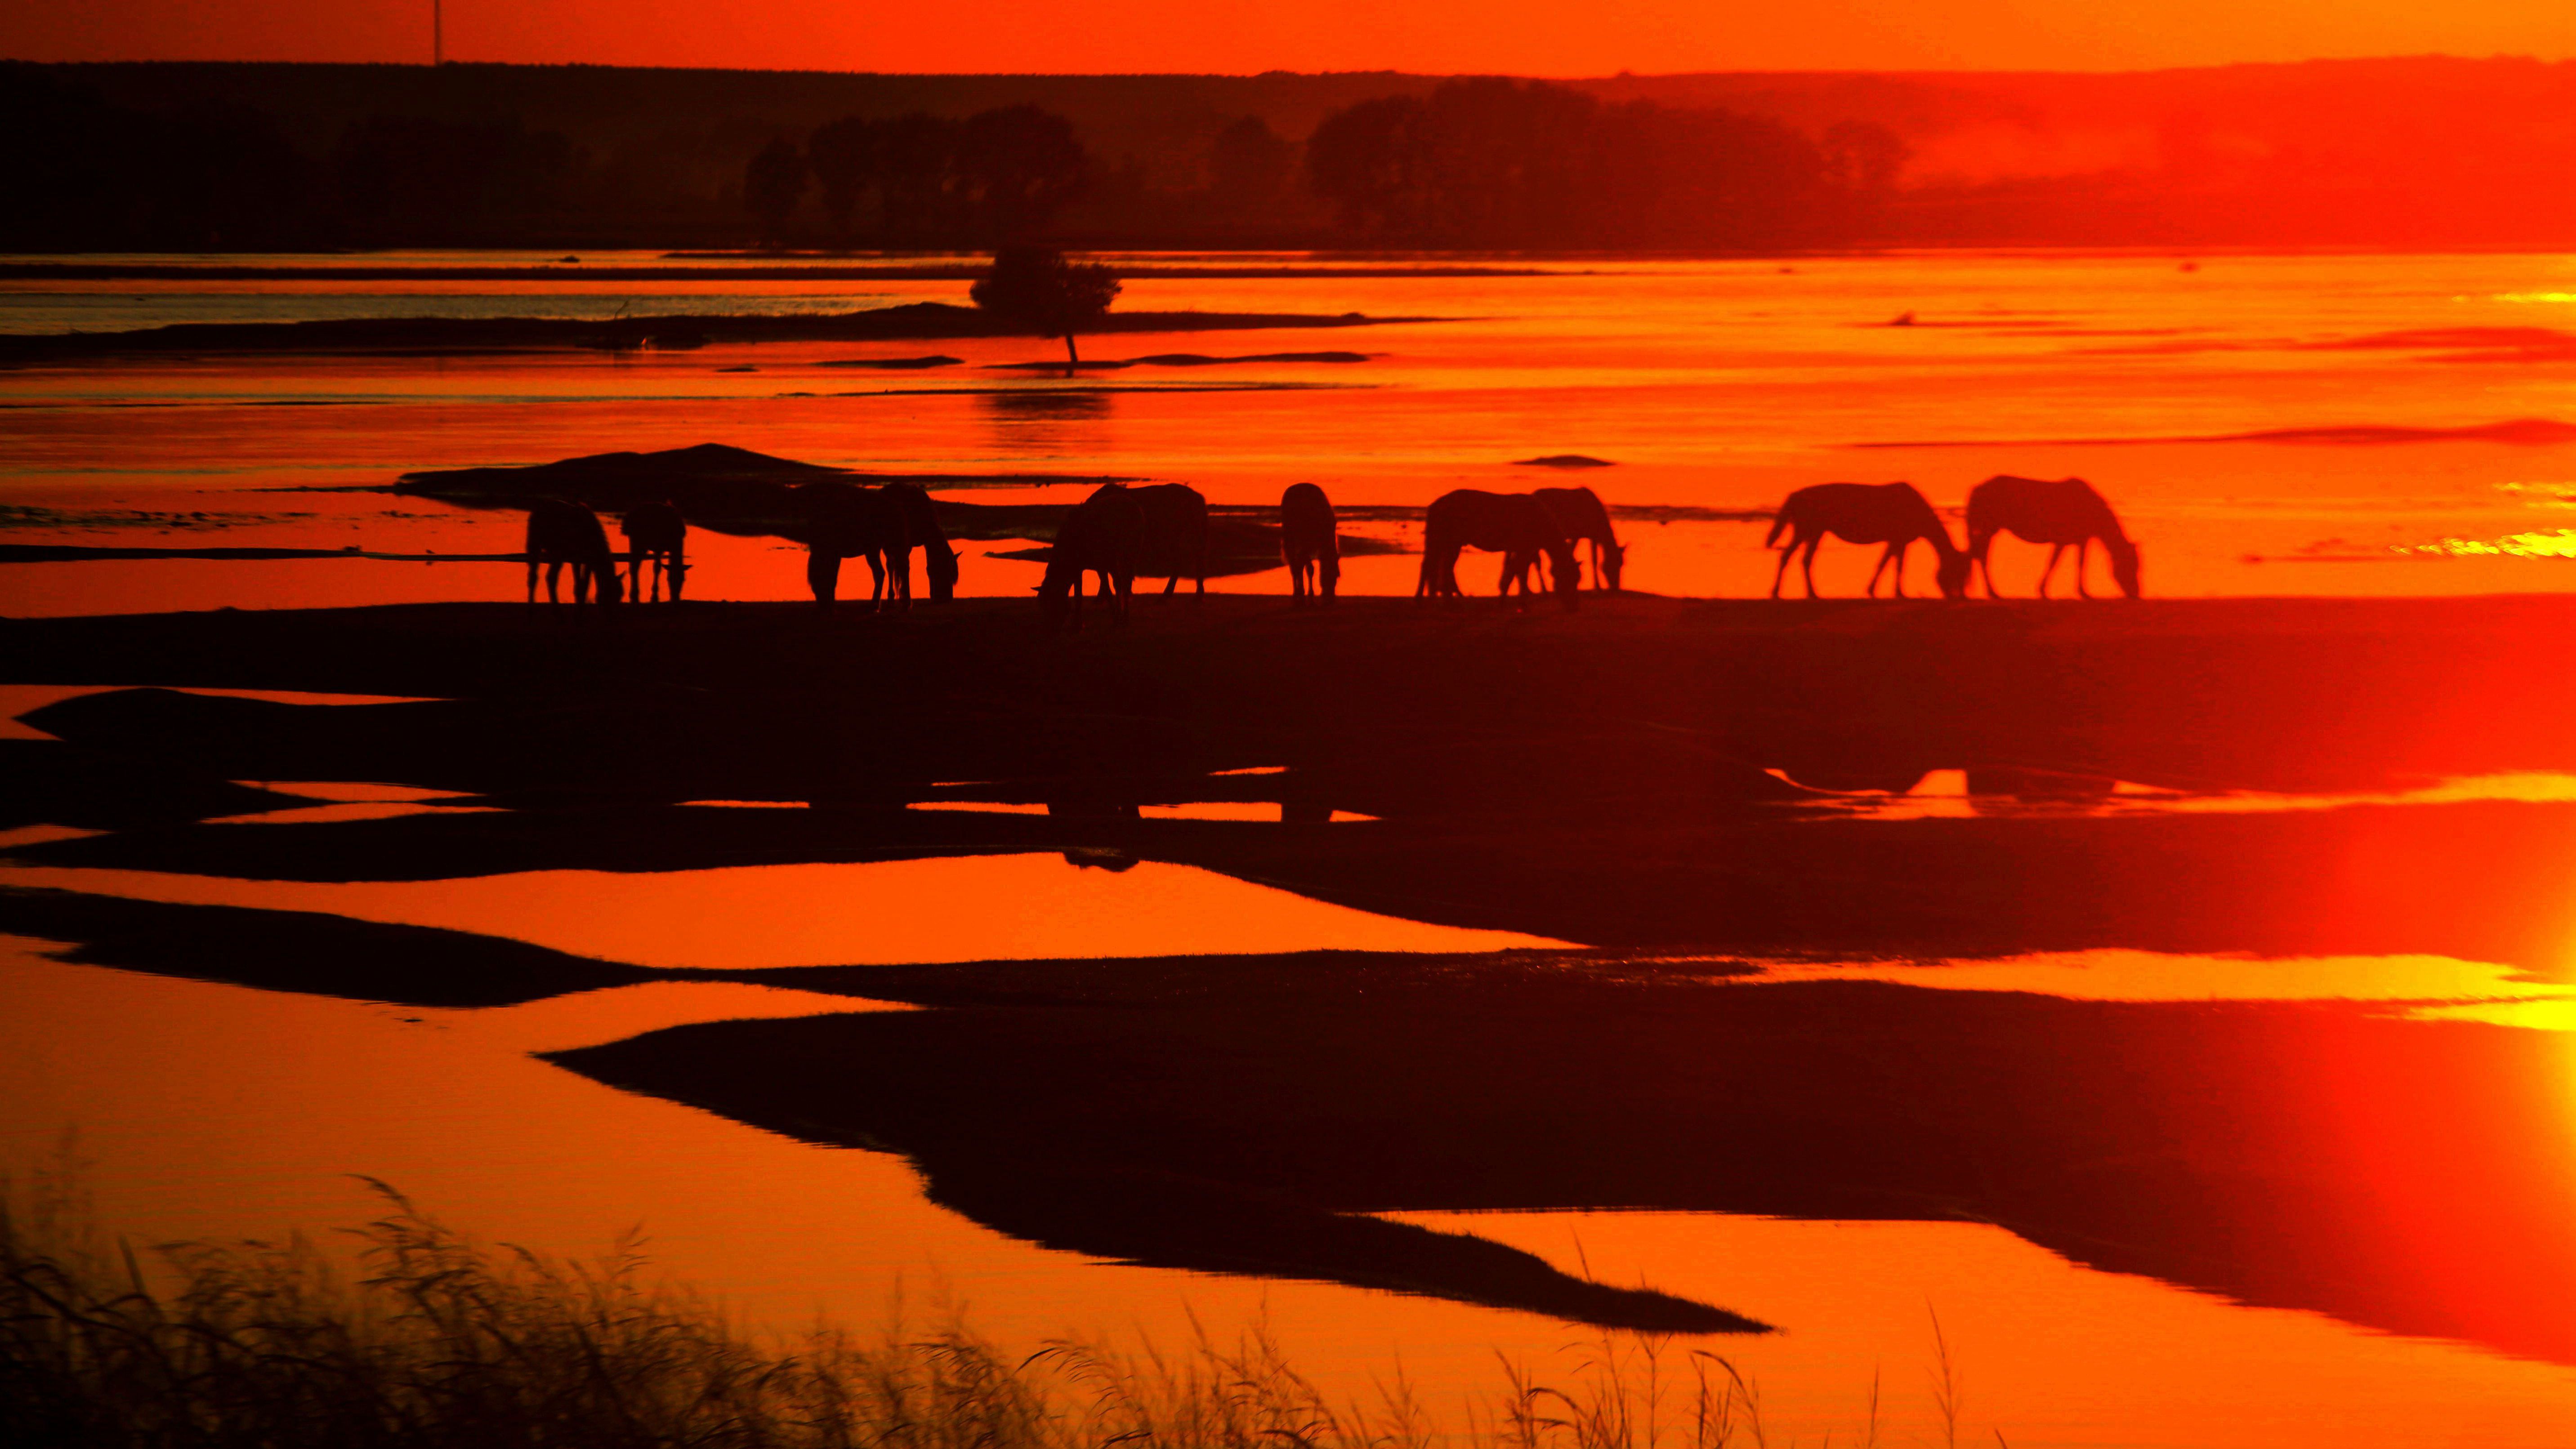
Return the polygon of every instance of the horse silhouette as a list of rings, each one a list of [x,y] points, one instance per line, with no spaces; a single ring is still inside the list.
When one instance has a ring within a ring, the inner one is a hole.
[[[951,602],[960,573],[959,558],[937,521],[935,507],[925,491],[918,485],[898,482],[884,485],[882,491],[891,496],[902,508],[909,541],[920,549],[933,602]],[[907,597],[909,557],[905,561]]]
[[[569,564],[573,574],[573,600],[577,604],[592,600],[603,604],[619,602],[619,582],[605,531],[596,514],[583,505],[559,499],[541,499],[530,504],[526,530],[525,553],[528,561],[527,600],[533,604],[541,566],[550,603],[562,603],[558,587],[563,569]]]
[[[667,577],[669,598],[676,603],[680,598],[686,570],[685,555],[686,521],[675,505],[667,500],[640,504],[626,512],[619,527],[628,544],[630,557],[626,597],[641,603],[646,597],[642,571],[648,558],[654,567],[652,597],[659,600]]]
[[[1501,494],[1462,488],[1440,496],[1426,510],[1424,559],[1417,585],[1416,597],[1456,597],[1462,594],[1454,572],[1461,548],[1471,547],[1505,554],[1499,591],[1507,595],[1516,580],[1527,590],[1527,577],[1542,553],[1549,560],[1555,590],[1567,610],[1575,609],[1581,571],[1568,539],[1548,508],[1529,494]]]
[[[1148,576],[1167,575],[1164,595],[1174,593],[1182,576],[1196,578],[1196,592],[1203,596],[1208,569],[1209,539],[1206,499],[1197,490],[1182,484],[1161,484],[1127,490],[1141,511],[1142,525],[1134,560],[1134,572]]]
[[[1085,573],[1098,573],[1101,597],[1114,598],[1113,613],[1122,624],[1126,619],[1136,570],[1135,561],[1147,525],[1135,491],[1114,483],[1104,485],[1068,513],[1058,530],[1038,593],[1042,610],[1053,618],[1066,616],[1070,591],[1070,627],[1079,631]]]
[[[1539,488],[1532,495],[1552,513],[1570,541],[1591,541],[1596,588],[1612,591],[1621,590],[1625,547],[1617,541],[1604,503],[1589,487],[1579,486],[1571,488]]]
[[[886,489],[864,488],[835,480],[800,485],[790,490],[798,509],[808,550],[807,579],[818,605],[829,606],[835,603],[841,560],[854,557],[867,560],[874,580],[870,607],[883,610],[910,601],[910,540],[901,502]]]
[[[1969,556],[1957,547],[1929,504],[1909,482],[1879,484],[1829,483],[1800,488],[1789,495],[1774,520],[1764,545],[1772,547],[1786,530],[1791,538],[1782,550],[1770,597],[1778,598],[1789,559],[1803,547],[1802,571],[1810,599],[1816,596],[1811,566],[1818,546],[1828,533],[1854,543],[1880,543],[1887,546],[1870,578],[1867,595],[1873,597],[1880,576],[1894,563],[1894,597],[1907,597],[1902,587],[1904,556],[1916,538],[1930,542],[1940,559],[1935,577],[1944,598],[1963,598],[1967,592]]]
[[[2108,504],[2085,480],[2072,477],[2051,482],[1998,474],[1973,488],[1967,505],[1968,555],[1982,575],[1989,598],[2000,598],[1991,578],[1990,551],[1996,534],[2007,531],[2026,541],[2052,545],[2052,552],[2038,584],[2038,598],[2047,599],[2050,579],[2068,545],[2078,549],[2076,586],[2080,597],[2091,598],[2085,579],[2090,543],[2099,539],[2109,558],[2114,578],[2125,597],[2139,598],[2139,549],[2128,537]]]
[[[1326,600],[1335,596],[1340,569],[1336,515],[1328,496],[1315,484],[1302,482],[1288,486],[1281,500],[1282,555],[1290,573],[1293,597],[1302,599],[1312,595]]]

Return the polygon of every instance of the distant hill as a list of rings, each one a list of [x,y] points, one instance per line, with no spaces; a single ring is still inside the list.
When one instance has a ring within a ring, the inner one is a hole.
[[[37,177],[73,199],[0,223],[2,246],[377,244],[739,246],[758,239],[744,202],[745,166],[774,139],[796,144],[841,117],[948,116],[1030,104],[1067,118],[1092,161],[1089,187],[1053,221],[1057,236],[1082,245],[1371,245],[1308,187],[1295,151],[1329,115],[1372,98],[1428,95],[1444,78],[1390,73],[1250,76],[911,76],[559,66],[125,63],[0,66],[0,120],[15,136],[13,169],[42,171],[41,149],[115,144],[106,175]],[[1721,74],[1618,77],[1563,83],[1606,102],[1721,109],[1776,120],[1815,139],[1853,123],[1881,128],[1903,144],[1903,161],[1887,203],[1819,242],[1872,244],[2571,245],[2576,231],[2576,62],[2409,58],[2122,73]],[[416,222],[390,202],[372,230],[351,231],[327,200],[382,166],[427,121],[449,128],[438,167],[461,145],[477,159],[472,217],[449,205]],[[1279,184],[1217,204],[1220,136],[1254,116],[1288,147]],[[262,155],[252,177],[199,197],[213,153]],[[786,218],[784,240],[833,241],[815,196]],[[185,116],[174,137],[132,139],[137,127]]]

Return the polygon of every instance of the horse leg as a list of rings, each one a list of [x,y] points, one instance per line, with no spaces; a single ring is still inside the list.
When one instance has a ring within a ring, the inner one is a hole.
[[[1162,593],[1167,596],[1176,592],[1179,579],[1182,575],[1176,571],[1168,580]]]
[[[2052,546],[2052,551],[2039,583],[2038,597],[2044,600],[2049,597],[2048,589],[2053,573],[2067,547],[2061,543]]]
[[[1889,546],[1890,552],[1894,559],[1895,565],[1893,584],[1893,597],[1900,599],[1907,598],[1902,586],[1905,562],[1912,540],[1899,540]]]
[[[1876,562],[1865,590],[1865,597],[1876,598],[1875,590],[1880,579],[1887,569],[1890,561],[1896,557],[1897,545],[1891,543],[1884,548],[1880,557]]]
[[[809,586],[818,604],[829,605],[835,601],[841,560],[839,555],[823,548],[811,548],[809,552],[807,571]]]
[[[2076,583],[2079,597],[2089,600],[2093,597],[2089,592],[2086,578],[2089,562],[2089,548],[2090,540],[2089,535],[2086,539],[2080,540],[2077,546],[2078,558]]]
[[[1816,597],[1816,593],[1812,573],[1813,560],[1823,535],[1821,531],[1808,539],[1802,561],[1802,573],[1806,584],[1807,596],[1810,600]]]
[[[1797,547],[1797,540],[1793,537],[1789,544],[1781,549],[1773,583],[1769,597],[1776,600],[1780,597],[1780,592],[1791,557]]]
[[[2001,598],[1992,581],[1990,560],[1992,535],[1976,542],[1973,551],[1974,560],[1983,578],[1989,600]]]
[[[535,554],[530,554],[527,567],[527,603],[533,606],[541,566]]]
[[[560,578],[565,563],[561,560],[550,559],[546,565],[546,586],[550,604],[560,604]]]

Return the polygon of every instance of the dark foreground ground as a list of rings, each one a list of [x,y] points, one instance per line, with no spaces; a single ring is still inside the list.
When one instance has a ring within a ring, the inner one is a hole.
[[[2576,1362],[2575,1135],[2566,1131],[2566,1039],[2355,1005],[2097,1003],[1844,982],[1742,985],[1740,955],[1974,956],[2099,947],[2272,955],[2439,953],[2564,975],[2576,929],[2576,804],[2335,804],[2452,775],[2576,769],[2576,600],[2162,601],[2046,605],[1696,602],[1630,597],[1521,609],[1490,601],[1145,599],[1128,627],[1056,633],[1023,601],[969,601],[891,618],[776,604],[549,610],[499,604],[6,622],[0,652],[14,681],[320,690],[441,697],[418,705],[292,706],[141,690],[77,698],[29,717],[61,740],[0,749],[13,823],[58,822],[108,833],[19,848],[17,861],[303,880],[427,879],[565,866],[620,870],[1058,850],[1095,863],[1172,860],[1390,914],[1583,941],[1588,952],[814,968],[758,978],[938,1009],[682,1028],[563,1056],[568,1068],[816,1141],[900,1150],[957,1211],[1050,1246],[1145,1262],[1396,1287],[1628,1326],[1710,1331],[1753,1326],[1713,1306],[1579,1281],[1496,1245],[1358,1216],[1383,1210],[1601,1206],[1995,1221],[2078,1260],[2245,1298]],[[78,944],[84,960],[289,989],[450,1005],[520,1000],[666,975],[473,936],[315,917],[15,891],[0,897],[0,930]],[[317,824],[199,824],[290,803],[234,781],[377,780],[463,791],[505,811]],[[1902,788],[1928,769],[1966,769],[1981,794],[1970,818],[1854,819],[1834,792]],[[2306,792],[2317,809],[2110,811],[2113,779],[2186,792]],[[1137,819],[1137,804],[1275,800],[1278,822]],[[1045,803],[1043,816],[904,811],[937,798]],[[806,801],[808,810],[709,809],[697,800]]]

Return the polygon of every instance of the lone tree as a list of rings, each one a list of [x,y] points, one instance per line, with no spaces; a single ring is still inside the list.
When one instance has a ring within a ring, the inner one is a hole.
[[[972,285],[970,296],[979,308],[1048,336],[1063,336],[1068,349],[1068,376],[1079,364],[1074,334],[1104,315],[1122,288],[1113,270],[1104,264],[1073,264],[1052,247],[1016,246],[999,249],[989,272]]]

